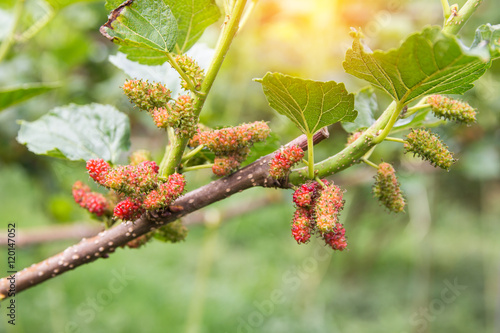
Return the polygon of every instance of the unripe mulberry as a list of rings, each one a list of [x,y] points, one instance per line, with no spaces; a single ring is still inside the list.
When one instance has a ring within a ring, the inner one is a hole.
[[[185,55],[178,55],[175,59],[180,68],[183,70],[192,81],[195,86],[196,90],[200,90],[202,82],[204,78],[204,72],[194,60],[189,57]],[[187,83],[182,79],[181,85],[185,90],[189,90]]]
[[[338,222],[338,218],[341,210],[342,210],[344,205],[343,192],[339,187],[333,184],[329,184],[324,187],[316,201],[314,208],[314,212],[316,227],[321,233],[327,233],[332,231]]]
[[[345,237],[345,229],[341,223],[336,223],[336,224],[332,231],[322,234],[324,240],[326,244],[330,246],[333,250],[337,250],[342,251],[347,247],[347,241]]]
[[[224,176],[228,175],[235,170],[240,166],[240,162],[233,156],[216,156],[212,167],[212,171],[215,175],[220,176]]]
[[[109,208],[109,204],[107,199],[101,194],[96,192],[91,192],[89,187],[85,185],[80,181],[76,181],[73,187],[72,191],[75,202],[79,204],[83,208],[96,215],[97,216],[101,216],[107,212]]]
[[[176,134],[184,138],[189,138],[196,134],[197,117],[194,112],[192,98],[188,95],[181,95],[174,101],[165,105],[164,107],[158,108],[154,108],[151,113],[156,126],[159,128],[164,128],[171,127],[175,129]]]
[[[174,173],[168,177],[167,182],[160,184],[156,190],[149,192],[143,202],[143,207],[148,210],[154,210],[167,207],[176,199],[181,195],[184,190],[185,184],[184,176],[178,173]]]
[[[137,198],[157,187],[158,177],[158,165],[153,161],[145,161],[137,165],[118,166],[109,170],[102,185],[115,190],[133,198]]]
[[[440,95],[432,95],[427,98],[426,102],[430,105],[431,109],[436,116],[449,120],[453,120],[464,123],[470,125],[476,121],[476,110],[467,103],[463,102]]]
[[[300,207],[295,211],[292,223],[292,235],[299,244],[308,242],[311,236],[312,229],[311,228],[311,221],[310,212],[306,209]]]
[[[391,211],[397,213],[403,211],[405,206],[405,201],[396,176],[395,171],[391,164],[383,162],[379,165],[377,173],[375,177],[375,183],[373,187],[373,192],[375,197],[386,207]]]
[[[182,223],[180,219],[176,221],[172,222],[162,226],[154,232],[154,237],[162,241],[167,242],[176,243],[182,241],[184,241],[188,234],[188,230]]]
[[[300,161],[304,156],[304,152],[299,146],[293,145],[295,146],[288,146],[277,152],[275,154],[270,163],[269,172],[270,176],[276,179],[283,178],[288,174],[292,166]]]
[[[86,167],[91,178],[95,180],[95,181],[100,184],[104,184],[103,183],[108,172],[110,168],[110,166],[107,162],[102,159],[91,159],[86,162]]]
[[[229,127],[216,130],[200,131],[197,135],[197,143],[205,145],[210,150],[216,154],[222,155],[240,150],[241,148],[248,147],[257,142],[266,140],[270,132],[268,125],[264,122],[255,122],[250,124],[244,124],[234,127]]]
[[[133,200],[129,198],[127,198],[120,202],[115,206],[114,211],[114,216],[121,219],[125,221],[138,219],[143,212],[141,208],[141,203]]]
[[[424,129],[416,129],[418,130],[411,129],[410,133],[406,136],[406,140],[404,147],[405,152],[411,152],[429,161],[432,165],[437,166],[443,169],[448,170],[455,161],[451,152],[449,151],[447,146],[440,140],[438,136]]]
[[[122,88],[125,94],[130,100],[134,104],[141,109],[149,111],[155,108],[159,108],[164,107],[171,98],[171,92],[160,83],[149,83],[148,81],[136,80],[127,80],[124,84]]]
[[[311,206],[313,202],[316,186],[316,182],[312,183],[309,183],[303,184],[294,192],[293,197],[293,202],[299,207],[307,208]]]

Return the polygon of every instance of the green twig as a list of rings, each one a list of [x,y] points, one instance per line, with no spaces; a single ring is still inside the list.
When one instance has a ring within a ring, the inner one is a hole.
[[[391,137],[387,137],[383,140],[387,141],[391,141],[393,142],[404,143],[402,144],[406,143],[406,141],[402,139],[398,138]]]
[[[184,162],[188,160],[193,157],[205,147],[204,145],[200,145],[196,147],[196,148],[189,152],[183,155],[181,162]]]
[[[207,96],[210,91],[216,77],[218,73],[233,39],[238,29],[239,23],[247,0],[237,0],[230,15],[227,15],[228,19],[225,23],[217,45],[215,49],[215,53],[211,63],[207,69],[207,73],[202,83],[200,91],[192,90],[196,92],[193,103],[193,108],[196,116],[198,117],[202,110]],[[165,155],[160,167],[160,176],[164,176],[173,173],[181,162],[184,151],[189,139],[185,138],[180,138],[174,135],[171,140],[170,150]],[[177,70],[182,77],[183,72],[175,61],[171,62],[173,67],[177,66]],[[191,81],[190,87],[194,87]],[[186,80],[189,84],[190,81]],[[170,56],[171,59],[175,60]]]
[[[187,167],[182,168],[182,172],[186,172],[198,170],[210,168],[213,168],[211,167],[215,164],[201,164],[203,165],[199,165]]]
[[[482,4],[483,0],[468,0],[462,7],[455,16],[450,16],[446,21],[443,27],[443,31],[452,34],[457,34],[472,15],[476,10],[478,6]]]
[[[17,0],[16,5],[14,9],[14,17],[13,22],[11,28],[6,37],[0,46],[0,62],[5,58],[14,42],[14,36],[22,15],[25,2],[25,0]]]
[[[375,137],[373,141],[373,143],[377,144],[381,142],[385,139],[392,129],[392,128],[399,117],[400,114],[402,109],[403,109],[403,105],[399,102],[395,104],[393,113],[392,113],[391,117],[382,132]]]
[[[365,158],[361,158],[361,161],[370,166],[376,169],[380,168],[377,166],[379,165],[377,165],[374,163]]]
[[[256,5],[258,0],[252,0],[250,4],[248,6],[240,21],[238,29],[238,31],[240,31],[246,23]]]
[[[360,135],[360,137],[341,151],[334,155],[314,165],[314,169],[317,177],[322,178],[339,172],[351,166],[356,163],[368,153],[375,147],[374,139],[379,137],[378,133],[388,126],[395,114],[399,115],[398,108],[396,107],[397,103],[394,102],[389,105],[376,122]],[[289,183],[295,185],[304,183],[309,177],[308,168],[304,167],[291,172],[289,176]]]

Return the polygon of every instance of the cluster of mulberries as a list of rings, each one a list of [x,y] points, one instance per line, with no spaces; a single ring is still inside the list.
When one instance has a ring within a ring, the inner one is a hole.
[[[469,105],[468,103],[453,99],[440,95],[433,95],[426,98],[426,103],[430,105],[431,109],[436,116],[449,120],[453,120],[470,125],[476,121],[476,110]]]
[[[110,213],[110,204],[106,198],[101,194],[96,192],[92,192],[88,186],[84,184],[80,181],[74,183],[72,188],[72,192],[75,202],[85,209],[97,216],[101,216]]]
[[[406,137],[406,141],[404,145],[404,149],[405,153],[408,152],[418,155],[424,159],[430,161],[432,165],[437,166],[443,169],[448,170],[455,161],[452,154],[448,149],[448,147],[440,140],[438,136],[425,129],[412,129]]]
[[[197,132],[190,141],[189,144],[192,147],[203,145],[215,154],[214,164],[212,168],[213,173],[219,176],[224,176],[229,174],[238,168],[243,161],[247,158],[250,151],[250,147],[257,142],[264,141],[269,135],[270,131],[269,127],[265,122],[257,121],[257,122],[214,130],[209,129],[205,130],[198,128]]]
[[[125,93],[134,104],[140,108],[149,112],[153,119],[157,127],[162,128],[173,127],[178,135],[184,138],[190,138],[195,134],[196,130],[197,118],[194,111],[192,98],[188,95],[182,95],[172,101],[170,91],[159,83],[150,83],[146,81],[138,80],[127,80],[122,87]]]
[[[131,102],[141,109],[149,111],[157,107],[161,107],[167,104],[167,103],[171,98],[171,92],[160,83],[149,83],[148,81],[136,80],[127,80],[122,87],[125,94]]]
[[[200,90],[202,82],[204,78],[204,72],[194,60],[189,57],[185,55],[177,55],[175,59],[180,68],[183,70],[192,81],[196,89]],[[181,85],[185,90],[189,90],[187,83],[182,79]]]
[[[154,122],[158,128],[165,128],[170,127],[175,128],[176,134],[184,138],[191,138],[196,132],[197,117],[194,112],[192,98],[188,95],[180,95],[177,99],[167,104],[163,107],[158,108],[154,108],[151,112]]]
[[[292,146],[284,147],[280,151],[276,152],[272,159],[270,163],[269,172],[270,176],[276,179],[284,178],[289,172],[292,166],[301,161],[304,156],[304,152],[297,144]]]
[[[154,161],[143,160],[139,153],[134,159],[139,164],[110,167],[108,163],[101,159],[95,159],[87,161],[87,169],[91,177],[99,184],[113,191],[117,194],[117,201],[122,200],[116,204],[114,211],[114,216],[123,220],[133,220],[139,217],[147,210],[152,210],[166,208],[184,192],[185,181],[183,176],[177,173],[169,176],[165,182],[158,178],[158,166]],[[80,192],[74,190],[75,200],[80,203],[77,199]]]
[[[292,235],[298,243],[307,243],[315,231],[332,249],[343,251],[347,246],[347,241],[345,237],[345,230],[342,225],[338,220],[340,212],[344,207],[343,192],[337,185],[331,184],[327,181],[323,180],[324,187],[317,182],[309,182],[300,186],[295,192],[293,196],[293,201],[297,207],[292,222]]]
[[[405,206],[405,200],[395,173],[395,171],[391,164],[384,162],[379,164],[377,173],[375,177],[375,183],[373,187],[373,194],[381,203],[391,211],[397,213],[403,211]]]

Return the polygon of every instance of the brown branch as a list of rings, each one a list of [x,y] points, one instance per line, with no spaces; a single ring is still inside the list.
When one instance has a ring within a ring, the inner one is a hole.
[[[142,216],[134,222],[123,222],[89,239],[84,239],[60,253],[20,271],[15,274],[15,294],[61,274],[102,257],[106,257],[117,248],[142,235],[176,219],[237,193],[255,186],[289,188],[287,181],[278,182],[268,176],[268,165],[274,152],[259,159],[251,164],[228,176],[212,182],[188,193],[175,201],[168,211],[149,213]],[[9,277],[0,279],[0,299],[10,297],[13,293],[9,293],[10,285]],[[307,149],[307,141],[306,136],[302,135],[287,145],[298,145],[305,150]],[[328,137],[328,132],[325,128],[314,135],[314,144],[318,143]]]

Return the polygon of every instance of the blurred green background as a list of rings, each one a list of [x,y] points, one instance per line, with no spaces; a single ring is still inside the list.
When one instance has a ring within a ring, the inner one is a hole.
[[[16,327],[7,324],[6,303],[1,303],[0,332],[417,332],[500,332],[500,111],[500,61],[463,97],[479,110],[478,123],[470,128],[451,123],[437,130],[460,159],[448,174],[403,154],[397,143],[385,143],[376,149],[373,160],[394,162],[409,204],[404,215],[388,214],[371,196],[373,170],[361,164],[331,179],[346,188],[346,206],[341,218],[347,230],[349,251],[334,254],[315,241],[299,247],[290,235],[289,225],[293,212],[290,191],[255,188],[205,209],[205,223],[192,226],[186,242],[175,244],[151,242],[139,250],[121,249],[110,256],[48,281],[16,296],[17,316]],[[133,149],[148,148],[159,161],[165,140],[164,132],[156,130],[149,118],[133,109],[119,88],[127,76],[108,61],[108,56],[116,53],[116,47],[99,34],[98,27],[106,21],[107,14],[102,1],[27,0],[22,28],[38,22],[39,31],[16,44],[0,65],[0,87],[27,82],[61,82],[61,88],[0,112],[0,214],[4,233],[8,222],[15,222],[18,231],[84,221],[97,224],[72,201],[71,186],[76,180],[89,180],[83,164],[34,155],[15,141],[18,119],[35,120],[57,105],[94,103],[113,104],[131,117]],[[210,126],[235,125],[245,121],[266,120],[284,144],[300,132],[268,107],[260,86],[251,80],[273,70],[310,79],[343,81],[351,92],[366,84],[344,73],[341,64],[346,49],[350,46],[349,27],[362,27],[371,49],[394,47],[409,34],[429,24],[442,24],[440,1],[404,1],[261,0],[232,47],[201,119]],[[19,248],[16,265],[19,270],[67,248],[75,239]],[[500,24],[500,13],[492,0],[486,0],[460,34],[467,45],[473,38],[475,28],[485,22]],[[337,125],[330,127],[331,138],[316,147],[319,160],[342,148],[347,134]],[[217,217],[227,210],[260,200],[269,197],[270,204],[224,221]],[[0,2],[0,38],[8,31],[14,0]],[[189,175],[189,188],[194,188],[210,180],[210,172]],[[207,30],[202,40],[213,46],[220,26],[219,22]],[[0,267],[5,267],[8,251],[1,247]],[[379,101],[382,106],[388,101],[380,94]],[[51,13],[49,3],[57,9]]]

